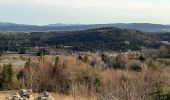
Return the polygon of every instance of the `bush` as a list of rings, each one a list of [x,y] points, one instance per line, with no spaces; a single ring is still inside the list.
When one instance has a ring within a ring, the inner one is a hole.
[[[142,70],[142,68],[140,64],[136,62],[137,63],[133,63],[129,66],[129,70],[139,72],[143,71]]]
[[[148,63],[147,61],[147,65],[149,69],[154,70],[160,71],[160,70],[165,66],[159,62],[152,60],[151,59]]]
[[[115,59],[113,63],[113,68],[120,69],[126,69],[126,63],[127,65],[126,58],[120,55],[118,55]]]
[[[161,84],[162,86],[161,82],[157,84],[156,87],[156,91],[154,91],[151,95],[151,99],[156,100],[170,100],[170,87],[162,87]]]
[[[81,85],[85,86],[89,94],[90,93],[93,91],[94,92],[99,92],[102,86],[102,82],[100,76],[97,74],[99,73],[97,73],[92,69],[87,69],[89,70],[84,69],[82,70],[78,70],[80,71],[75,73],[77,73],[75,80],[76,83],[80,83]]]
[[[83,62],[88,63],[89,62],[89,58],[88,55],[83,56],[85,57],[79,56],[78,59],[79,60]]]

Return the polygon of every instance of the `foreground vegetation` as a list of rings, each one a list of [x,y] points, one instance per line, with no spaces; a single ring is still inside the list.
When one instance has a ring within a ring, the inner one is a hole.
[[[13,59],[14,61],[19,60],[28,62],[22,67],[17,67],[17,65],[14,66],[12,63],[6,64],[1,64],[0,90],[17,90],[22,88],[33,89],[34,92],[38,93],[46,90],[50,92],[74,97],[95,98],[105,100],[117,99],[128,100],[149,100],[147,99],[156,100],[169,100],[170,96],[170,62],[168,59],[169,51],[165,48],[161,48],[158,50],[146,50],[139,52],[130,52],[132,51],[121,53],[112,52],[98,53],[92,53],[84,52],[69,54],[54,55],[38,56],[18,55],[16,56],[8,55],[8,60]],[[2,63],[4,58],[5,60],[6,55],[2,55],[1,59]]]

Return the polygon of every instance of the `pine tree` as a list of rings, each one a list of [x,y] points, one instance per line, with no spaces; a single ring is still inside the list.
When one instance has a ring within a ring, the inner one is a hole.
[[[139,58],[139,60],[143,62],[144,60],[145,62],[145,59],[143,55],[141,54]]]
[[[4,65],[1,75],[0,85],[0,89],[5,90],[6,90],[10,89],[12,82],[12,78],[13,74],[12,65],[10,64],[8,65]]]

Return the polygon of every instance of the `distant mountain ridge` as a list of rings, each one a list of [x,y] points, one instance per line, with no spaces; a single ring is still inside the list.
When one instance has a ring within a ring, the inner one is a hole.
[[[120,24],[115,24],[116,27],[120,28],[124,28],[135,29],[148,32],[170,32],[170,25],[155,24],[147,23],[132,23],[128,24],[122,23],[118,23]]]
[[[60,23],[54,24],[45,25],[41,26],[35,25],[19,24],[11,23],[0,22],[0,32],[12,32],[10,31],[19,32],[25,32],[42,31],[79,31],[91,29],[97,28],[108,27],[115,27],[125,29],[133,29],[142,31],[147,32],[170,32],[170,25],[155,24],[147,23],[122,23],[100,24],[64,24]]]

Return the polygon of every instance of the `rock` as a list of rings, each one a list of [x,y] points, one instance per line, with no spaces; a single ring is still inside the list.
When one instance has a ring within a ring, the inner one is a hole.
[[[33,94],[32,89],[28,89],[28,93],[32,94],[32,92]]]
[[[25,100],[18,94],[20,93],[15,93],[12,98],[11,100]]]
[[[49,92],[45,91],[45,92],[40,95],[39,95],[37,100],[54,100],[50,94]]]
[[[47,100],[46,96],[45,98],[44,95],[40,95],[40,97],[39,95],[37,100]]]
[[[30,98],[31,94],[33,93],[31,89],[25,90],[27,89],[20,89],[19,92],[20,96],[24,98]]]
[[[27,95],[28,94],[26,89],[20,89],[19,92],[20,96],[22,97]]]
[[[33,100],[33,98],[31,98],[31,94],[33,93],[31,89],[28,90],[24,89],[20,89],[19,92],[14,94],[12,98],[13,99],[8,99],[11,100]]]
[[[43,93],[45,97],[48,97],[49,95],[50,94],[46,91]]]

